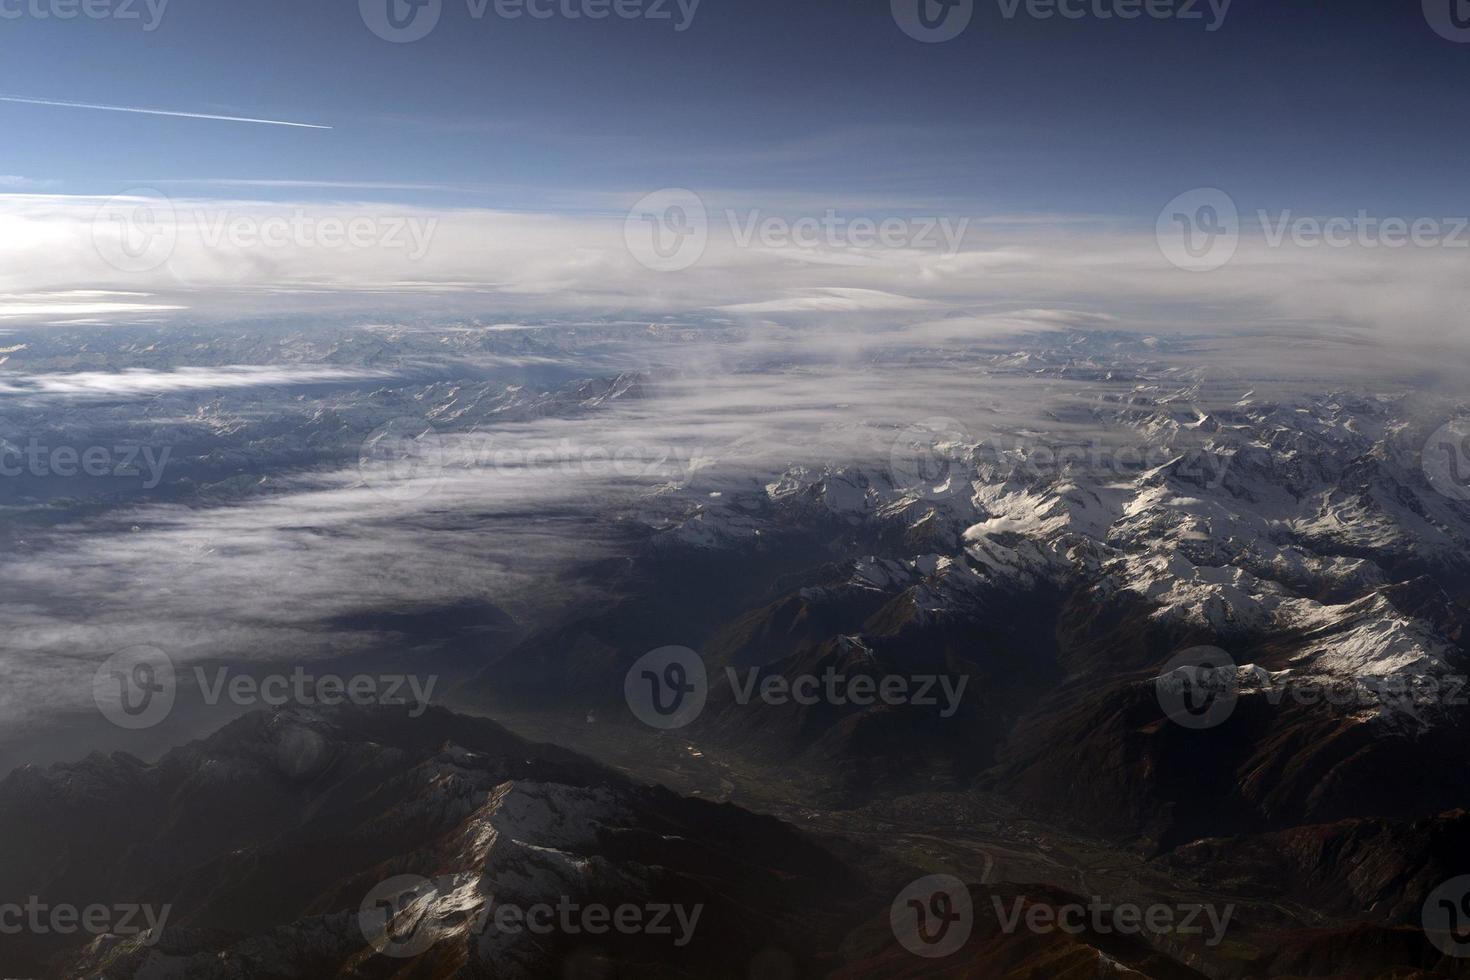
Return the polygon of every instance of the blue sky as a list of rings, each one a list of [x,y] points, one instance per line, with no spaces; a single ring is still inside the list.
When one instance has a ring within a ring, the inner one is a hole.
[[[1244,206],[1330,212],[1464,213],[1465,135],[1457,116],[1470,87],[1470,50],[1431,31],[1418,4],[1235,0],[1220,30],[1208,32],[1203,22],[1006,19],[997,0],[978,0],[971,27],[943,44],[919,44],[898,30],[886,0],[702,0],[686,31],[669,21],[470,18],[465,0],[446,0],[438,28],[415,44],[388,44],[366,29],[356,3],[170,1],[153,32],[140,20],[40,19],[30,15],[0,20],[0,94],[297,120],[335,127],[319,131],[0,103],[0,173],[41,181],[50,193],[111,193],[143,183],[217,194],[398,200],[423,205],[577,210],[669,185],[780,200],[930,202],[975,213],[1046,212],[1153,216],[1163,200],[1190,186],[1225,186]],[[215,186],[221,179],[357,185],[346,187]]]

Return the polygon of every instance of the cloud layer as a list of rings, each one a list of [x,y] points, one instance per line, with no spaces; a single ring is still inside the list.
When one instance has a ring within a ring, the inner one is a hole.
[[[707,198],[708,241],[698,262],[674,272],[653,271],[629,248],[627,218],[633,195],[588,212],[533,214],[472,210],[433,211],[376,203],[307,204],[175,197],[142,191],[112,199],[11,193],[0,198],[0,324],[370,310],[418,315],[499,313],[532,316],[571,312],[637,311],[640,315],[722,312],[743,320],[800,316],[830,323],[856,316],[912,319],[926,311],[970,316],[1012,309],[1049,308],[1102,315],[1144,330],[1271,333],[1356,332],[1367,344],[1461,348],[1470,289],[1463,274],[1465,251],[1451,247],[1274,246],[1262,228],[1246,227],[1233,261],[1215,272],[1185,272],[1165,260],[1152,229],[1072,216],[992,219],[973,215],[917,216],[879,207],[835,217],[837,231],[806,238],[795,222],[833,213],[818,201],[732,208]],[[852,231],[864,222],[906,221],[914,246],[886,247]],[[931,227],[938,220],[966,232],[951,250]],[[782,235],[753,232],[767,221]],[[125,235],[136,255],[117,251]]]

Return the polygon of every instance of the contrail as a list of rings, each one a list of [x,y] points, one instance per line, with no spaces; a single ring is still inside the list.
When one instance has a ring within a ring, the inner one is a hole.
[[[1,102],[131,113],[161,116],[247,123],[322,130],[332,130],[331,126],[267,119],[129,107],[5,96],[0,96]]]

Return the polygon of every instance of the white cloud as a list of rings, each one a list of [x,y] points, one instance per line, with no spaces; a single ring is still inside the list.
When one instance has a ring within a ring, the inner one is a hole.
[[[640,266],[624,245],[622,212],[530,214],[480,210],[432,210],[372,203],[296,204],[202,198],[174,198],[171,226],[177,237],[167,262],[147,271],[127,272],[108,265],[94,243],[94,225],[104,199],[34,194],[0,196],[0,293],[29,294],[22,300],[0,300],[0,313],[14,320],[76,316],[154,319],[179,306],[195,317],[354,310],[424,314],[498,312],[514,316],[617,310],[673,315],[718,309],[740,317],[908,316],[929,309],[970,316],[1008,308],[1087,308],[1146,329],[1198,331],[1321,328],[1357,330],[1385,346],[1460,344],[1470,297],[1463,252],[1451,249],[1272,249],[1256,237],[1244,242],[1230,266],[1200,275],[1169,266],[1148,230],[1062,218],[1050,223],[976,220],[956,255],[937,249],[739,248],[715,201],[709,201],[712,234],[702,260],[684,272],[658,273]],[[415,259],[409,246],[330,247],[293,239],[274,247],[233,244],[221,229],[238,220],[249,226],[299,219],[311,226],[358,221],[387,233],[398,223],[418,223],[423,249]],[[123,291],[128,297],[87,298],[75,290]]]
[[[183,366],[171,371],[132,369],[115,372],[44,373],[31,375],[0,376],[0,395],[91,397],[98,398],[150,396],[170,392],[275,385],[306,384],[387,376],[378,372],[307,366],[266,366],[242,365],[204,368]]]

